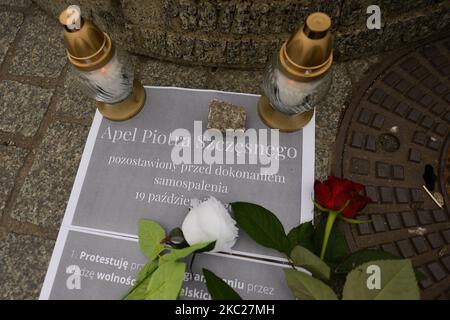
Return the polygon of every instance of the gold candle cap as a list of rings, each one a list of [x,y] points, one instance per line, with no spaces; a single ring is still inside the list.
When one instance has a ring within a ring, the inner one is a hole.
[[[316,12],[308,16],[305,27],[304,26],[304,31],[309,38],[316,39],[324,37],[328,31],[331,27],[331,20],[329,16],[324,13],[320,12]]]
[[[308,81],[322,76],[331,66],[333,58],[332,49],[331,20],[329,16],[321,12],[316,12],[308,16],[305,25],[301,26],[283,45],[279,53],[279,63],[281,71],[290,78],[301,81]]]
[[[69,21],[69,14],[67,10],[61,12],[59,19],[60,23],[64,26],[64,39],[67,51],[69,61],[77,68],[84,71],[91,71],[100,68],[110,61],[114,53],[114,48],[113,43],[110,37],[99,29],[96,25],[91,22],[81,18],[80,29],[70,30],[67,26],[74,21]]]

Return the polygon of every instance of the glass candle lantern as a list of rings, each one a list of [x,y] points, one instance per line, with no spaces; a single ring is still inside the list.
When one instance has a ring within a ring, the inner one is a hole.
[[[67,49],[68,59],[74,68],[79,83],[84,93],[97,101],[97,107],[103,116],[111,120],[121,121],[129,119],[138,113],[145,103],[145,91],[141,83],[134,79],[134,71],[128,55],[125,51],[117,48],[109,36],[88,20],[79,17],[79,28],[69,28],[71,12],[65,9],[60,16],[60,21],[64,26],[64,38]]]
[[[269,62],[265,72],[262,87],[264,93],[259,102],[258,107],[259,114],[264,123],[270,127],[289,132],[301,129],[309,122],[314,114],[314,108],[326,95],[329,90],[332,80],[331,64],[333,59],[332,50],[332,37],[330,32],[331,20],[325,13],[317,12],[308,16],[306,23],[302,26],[284,43],[282,47]]]
[[[120,51],[116,49],[110,61],[99,69],[88,71],[83,71],[75,68],[79,82],[82,86],[86,95],[100,102],[111,104],[115,104],[128,98],[133,89],[134,71],[126,52]]]

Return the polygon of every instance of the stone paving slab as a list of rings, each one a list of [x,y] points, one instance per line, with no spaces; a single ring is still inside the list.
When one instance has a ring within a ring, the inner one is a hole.
[[[10,233],[6,238],[0,241],[0,299],[37,299],[44,280],[45,274],[53,249],[55,241],[28,235],[21,235]]]
[[[27,151],[23,149],[12,146],[8,146],[0,145],[0,208],[0,216],[1,218],[1,213],[5,206],[6,200],[12,189],[20,168],[22,167]]]
[[[0,12],[0,66],[3,61],[7,51],[10,45],[13,41],[23,21],[23,14],[19,12]]]
[[[53,91],[48,89],[43,89],[39,87],[21,83],[16,81],[5,80],[0,82],[0,130],[11,133],[17,133],[27,137],[33,136],[36,132],[41,122],[49,104]]]
[[[24,22],[23,29],[23,37],[18,44],[18,49],[14,55],[12,60],[12,64],[7,71],[13,74],[18,75],[35,76],[53,78],[57,78],[63,67],[67,62],[66,53],[62,39],[62,32],[61,27],[57,21],[41,14],[33,16],[27,16]]]
[[[21,222],[27,222],[41,226],[59,228],[70,193],[84,146],[88,131],[88,127],[80,125],[57,122],[50,126],[37,152],[36,157],[12,210],[11,217]]]
[[[79,119],[87,119],[92,120],[94,116],[96,108],[96,102],[92,99],[87,99],[84,95],[75,77],[75,72],[73,68],[69,68],[64,83],[62,93],[58,94],[57,105],[56,109],[58,113],[62,115],[67,117],[71,117]]]

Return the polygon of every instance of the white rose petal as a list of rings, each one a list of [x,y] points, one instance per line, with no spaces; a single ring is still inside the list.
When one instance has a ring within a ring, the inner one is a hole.
[[[185,239],[189,244],[193,244],[201,242],[210,241],[215,241],[208,234],[198,227],[199,223],[198,222],[198,216],[191,210],[186,217],[183,223],[182,228],[183,234]],[[189,230],[193,230],[192,232]]]
[[[202,242],[207,242],[216,241],[216,244],[212,252],[223,251],[230,251],[234,245],[238,234],[238,229],[235,225],[236,223],[224,206],[219,200],[218,200],[212,196],[202,203],[196,199],[192,200],[193,207],[187,215],[181,227],[185,238],[188,244],[191,245]]]

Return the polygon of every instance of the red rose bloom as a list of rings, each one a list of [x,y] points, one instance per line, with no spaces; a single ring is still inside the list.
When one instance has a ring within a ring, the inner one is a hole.
[[[327,209],[335,211],[340,211],[345,205],[345,208],[342,213],[346,218],[352,218],[369,203],[372,202],[370,198],[359,194],[360,191],[364,190],[364,186],[347,179],[341,179],[334,176],[329,176],[325,182],[316,181],[314,185],[315,200],[319,205]]]

